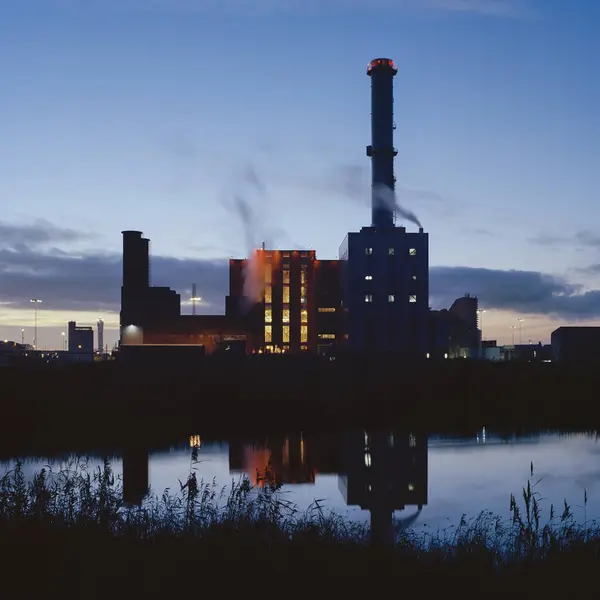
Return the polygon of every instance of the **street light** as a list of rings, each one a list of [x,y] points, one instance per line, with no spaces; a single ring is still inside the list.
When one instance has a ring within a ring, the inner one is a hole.
[[[519,323],[519,341],[522,346],[522,326],[524,319],[522,318],[518,318],[517,320]]]
[[[192,296],[189,301],[192,301],[192,314],[196,316],[196,301],[201,301],[202,297],[197,296],[196,291],[196,284],[193,284],[192,291]]]
[[[23,327],[21,330],[21,345],[24,346],[24,334],[25,330]]]
[[[65,332],[61,332],[62,340],[62,348],[64,352],[66,349],[65,344],[66,346]]]
[[[31,299],[30,302],[35,304],[34,305],[34,336],[33,345],[34,349],[37,349],[37,338],[38,316],[38,304],[43,302],[42,301],[41,299]]]
[[[516,327],[515,325],[511,325],[510,327],[512,331],[512,344],[514,347],[515,343],[515,331]]]

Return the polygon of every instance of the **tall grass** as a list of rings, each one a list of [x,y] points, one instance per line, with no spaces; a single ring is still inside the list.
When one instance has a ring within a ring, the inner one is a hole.
[[[122,479],[113,473],[110,462],[106,460],[101,468],[89,469],[86,461],[74,461],[65,468],[55,471],[45,467],[28,480],[20,462],[0,479],[0,527],[3,534],[22,530],[108,536],[113,541],[121,539],[155,543],[167,540],[207,544],[212,548],[248,547],[267,549],[276,560],[288,560],[290,549],[302,549],[299,555],[302,560],[310,556],[343,557],[344,564],[351,564],[353,552],[371,552],[368,528],[327,510],[317,500],[307,511],[300,511],[281,490],[281,486],[269,478],[254,488],[246,477],[220,488],[215,482],[198,480],[194,469],[174,493],[169,488],[160,495],[150,493],[139,506],[128,506],[123,500]],[[543,507],[532,463],[529,478],[518,501],[515,495],[510,496],[511,519],[506,520],[486,511],[474,518],[462,517],[459,523],[438,531],[395,530],[395,547],[385,551],[388,556],[420,568],[443,565],[476,567],[490,573],[530,565],[549,565],[558,557],[576,557],[581,564],[595,563],[600,552],[600,528],[594,523],[577,523],[566,500],[559,515],[550,505],[548,519],[543,523]],[[328,549],[326,554],[314,553],[318,547]]]

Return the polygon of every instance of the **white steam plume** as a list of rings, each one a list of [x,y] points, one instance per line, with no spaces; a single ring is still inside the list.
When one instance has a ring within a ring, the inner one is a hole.
[[[397,201],[394,190],[385,185],[380,184],[373,187],[373,196],[375,201],[378,205],[395,212],[403,218],[413,223],[419,227],[423,227],[415,213],[401,206]]]

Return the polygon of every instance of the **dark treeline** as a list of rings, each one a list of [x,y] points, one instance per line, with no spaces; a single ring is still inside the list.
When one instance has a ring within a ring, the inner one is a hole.
[[[32,446],[36,440],[69,438],[71,450],[82,444],[88,448],[96,444],[119,445],[138,436],[158,441],[180,439],[201,428],[204,436],[218,438],[285,430],[319,431],[355,426],[372,427],[394,423],[421,431],[471,434],[482,427],[511,431],[543,429],[594,429],[600,420],[600,407],[595,401],[600,374],[591,367],[562,367],[558,365],[448,361],[408,364],[397,361],[338,360],[330,363],[311,358],[263,357],[228,359],[209,359],[194,369],[163,366],[129,366],[116,363],[30,368],[21,366],[2,369],[0,393],[3,419],[3,444]]]

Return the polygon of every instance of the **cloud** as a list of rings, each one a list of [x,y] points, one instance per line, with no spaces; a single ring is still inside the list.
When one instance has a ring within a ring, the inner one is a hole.
[[[0,221],[0,249],[8,249],[15,250],[52,245],[56,243],[65,243],[83,241],[93,236],[86,233],[64,228],[60,228],[42,219],[37,219],[30,223],[12,223]]]
[[[121,257],[118,253],[94,252],[77,252],[56,248],[54,244],[69,245],[79,240],[89,238],[90,234],[69,229],[63,229],[42,220],[29,225],[0,222],[0,302],[11,308],[28,308],[30,298],[42,298],[46,310],[118,312],[120,303]],[[600,290],[585,290],[581,284],[570,282],[564,278],[534,271],[498,270],[481,268],[436,266],[430,269],[430,287],[432,307],[448,307],[456,298],[468,293],[478,296],[483,307],[574,320],[600,318]],[[182,301],[187,301],[194,281],[203,300],[198,312],[221,313],[224,307],[224,297],[228,291],[228,259],[213,260],[171,257],[156,255],[152,257],[153,284],[172,287],[182,294]],[[589,274],[600,274],[600,264],[593,264],[580,271]],[[586,234],[578,237],[589,244],[596,244],[595,237]],[[249,171],[246,175],[250,181],[257,175]]]
[[[513,311],[523,314],[534,314],[574,320],[590,319],[600,317],[600,290],[584,291],[581,284],[571,283],[563,278],[534,271],[503,270],[463,267],[432,267],[430,273],[430,294],[437,307],[449,306],[454,299],[467,293],[478,296],[482,307]]]
[[[42,298],[45,309],[80,311],[118,312],[120,301],[121,269],[121,255],[112,253],[70,253],[62,251],[45,251],[25,248],[0,250],[0,302],[12,308],[28,308],[30,298]],[[438,266],[431,268],[430,279],[432,307],[449,307],[455,299],[467,293],[479,296],[483,307],[576,320],[600,317],[600,290],[584,291],[583,286],[552,275],[531,271],[508,271],[479,268]],[[194,281],[203,300],[198,312],[221,313],[224,307],[224,297],[228,291],[228,259],[206,260],[155,255],[152,259],[153,284],[171,287],[181,293],[183,302],[188,299]],[[600,271],[599,265],[591,268]]]
[[[0,302],[12,308],[28,307],[30,298],[41,298],[45,309],[57,310],[118,312],[120,304],[121,256],[113,253],[69,251],[53,247],[54,242],[68,245],[72,242],[90,238],[90,234],[57,227],[45,221],[38,221],[31,225],[0,223]],[[227,285],[227,260],[190,260],[156,256],[152,260],[153,284],[158,285],[167,285],[181,291],[183,299],[189,296],[193,282],[198,283],[198,290],[206,301],[200,309],[219,311],[224,305],[223,291]]]
[[[561,247],[567,245],[582,248],[600,248],[600,236],[588,230],[581,230],[570,236],[557,235],[542,233],[535,237],[528,240],[531,244],[549,247]]]

